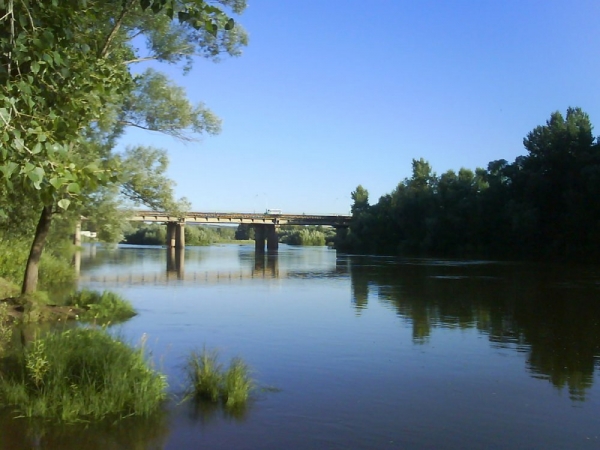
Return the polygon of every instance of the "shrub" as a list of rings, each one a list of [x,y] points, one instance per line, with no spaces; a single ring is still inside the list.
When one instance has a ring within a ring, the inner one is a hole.
[[[66,421],[100,419],[108,416],[120,418],[131,415],[148,416],[157,411],[165,397],[166,382],[164,377],[153,370],[146,361],[143,345],[136,350],[122,341],[109,335],[104,329],[91,329],[77,328],[66,331],[50,333],[29,345],[22,354],[14,357],[13,370],[7,371],[0,380],[0,406],[11,406],[17,414],[27,417],[36,417]]]

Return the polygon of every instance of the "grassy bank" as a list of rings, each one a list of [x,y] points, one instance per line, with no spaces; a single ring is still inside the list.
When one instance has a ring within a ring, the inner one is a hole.
[[[85,420],[97,420],[108,416],[121,417],[132,415],[149,416],[157,410],[166,396],[166,379],[150,367],[144,353],[143,345],[138,348],[133,348],[117,338],[112,337],[103,329],[76,328],[67,331],[50,333],[28,345],[22,353],[6,358],[0,380],[0,404],[13,410],[16,414],[27,417],[36,417],[66,421]]]
[[[74,308],[80,311],[78,315],[79,320],[85,321],[114,322],[120,322],[129,319],[137,314],[130,302],[126,300],[118,294],[108,291],[99,292],[87,289],[83,289],[72,294],[67,300],[66,305]]]

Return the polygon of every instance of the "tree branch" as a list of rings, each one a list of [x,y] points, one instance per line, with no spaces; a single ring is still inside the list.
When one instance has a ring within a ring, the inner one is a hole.
[[[124,3],[123,8],[121,12],[106,40],[100,52],[99,57],[104,59],[108,54],[110,45],[114,39],[118,32],[122,24],[124,18],[128,11],[132,7],[136,0],[130,0],[129,3]]]
[[[145,130],[150,131],[156,132],[168,135],[176,138],[182,141],[191,142],[198,140],[189,136],[188,136],[183,133],[173,129],[171,130],[161,130],[141,125],[137,124],[133,122],[120,120],[118,123],[122,125],[129,126]]]

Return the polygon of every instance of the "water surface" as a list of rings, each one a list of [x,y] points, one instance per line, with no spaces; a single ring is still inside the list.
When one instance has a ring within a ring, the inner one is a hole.
[[[279,392],[259,391],[244,413],[234,417],[219,409],[195,410],[191,404],[170,405],[165,413],[152,421],[131,420],[116,424],[51,428],[5,418],[0,420],[0,448],[89,449],[249,449],[524,448],[600,448],[600,395],[598,370],[600,366],[600,268],[480,261],[427,260],[339,255],[332,249],[281,246],[278,255],[255,256],[252,245],[187,248],[184,255],[170,256],[164,248],[122,247],[116,250],[87,247],[82,259],[80,287],[115,290],[131,300],[140,314],[118,328],[120,333],[135,343],[145,334],[156,365],[168,375],[172,395],[180,394],[183,381],[182,363],[192,349],[218,348],[225,364],[233,356],[241,356],[253,369],[260,386],[277,388]]]

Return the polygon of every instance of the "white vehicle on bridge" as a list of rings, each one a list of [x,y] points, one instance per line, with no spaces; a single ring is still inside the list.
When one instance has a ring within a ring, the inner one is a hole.
[[[265,214],[272,215],[280,215],[282,214],[282,210],[280,209],[267,209],[265,213]]]

